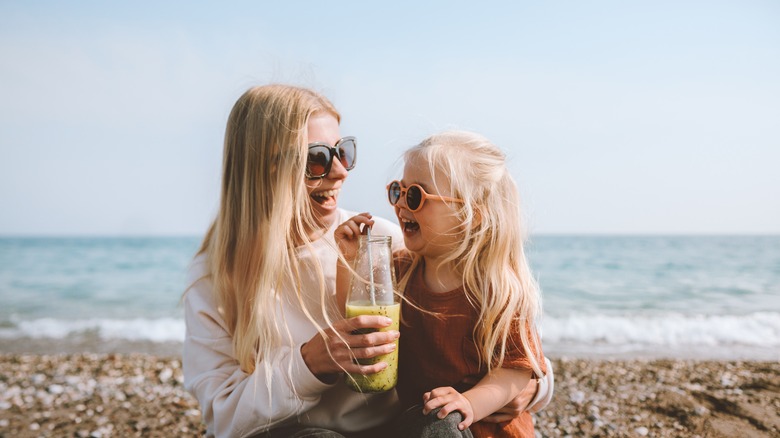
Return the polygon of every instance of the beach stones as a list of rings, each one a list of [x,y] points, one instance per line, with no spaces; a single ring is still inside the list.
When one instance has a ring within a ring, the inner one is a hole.
[[[780,437],[780,363],[657,360],[609,361],[552,358],[556,379],[554,398],[546,409],[534,415],[537,434],[542,437],[633,436],[671,437],[684,436],[733,436]],[[0,354],[0,436],[28,437],[49,436],[101,437],[114,436],[202,436],[205,431],[196,401],[183,388],[180,361],[176,358],[162,358],[141,354],[114,355],[108,354],[37,355],[29,354]]]

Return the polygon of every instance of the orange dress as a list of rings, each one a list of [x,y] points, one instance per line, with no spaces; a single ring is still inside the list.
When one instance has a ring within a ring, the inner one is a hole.
[[[422,278],[422,261],[407,284],[404,294],[405,298],[424,310],[437,313],[439,317],[424,313],[405,302],[402,305],[402,316],[399,358],[399,376],[397,391],[404,409],[422,403],[422,394],[438,387],[451,386],[461,393],[471,388],[464,380],[478,381],[486,375],[486,368],[480,364],[476,346],[472,334],[477,322],[478,311],[469,303],[463,287],[442,294],[429,291]],[[503,423],[492,423],[478,422],[471,425],[469,429],[476,438],[501,437],[534,437],[533,421],[529,412],[525,412],[514,420]],[[513,334],[508,345],[503,367],[531,370],[530,360],[522,352],[519,332]],[[540,343],[536,342],[535,351],[543,372],[547,372],[543,357]],[[399,277],[409,268],[408,258],[402,257],[397,265]]]

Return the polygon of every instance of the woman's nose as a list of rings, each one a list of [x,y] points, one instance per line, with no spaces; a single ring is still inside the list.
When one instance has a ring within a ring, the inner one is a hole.
[[[334,157],[329,173],[325,176],[329,179],[343,179],[347,177],[348,172],[341,162],[337,157]]]

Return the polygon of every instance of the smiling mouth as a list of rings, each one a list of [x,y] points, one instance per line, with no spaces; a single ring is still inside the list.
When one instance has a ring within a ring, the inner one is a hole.
[[[314,200],[320,204],[324,204],[329,201],[335,202],[335,198],[340,191],[338,188],[329,190],[318,192],[313,193],[310,195]]]
[[[419,224],[415,221],[408,219],[400,218],[400,221],[402,225],[403,230],[406,232],[413,232],[419,230]]]

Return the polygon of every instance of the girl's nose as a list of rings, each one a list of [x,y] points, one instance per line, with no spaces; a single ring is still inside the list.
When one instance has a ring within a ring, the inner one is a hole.
[[[398,200],[395,205],[396,207],[403,208],[407,210],[411,211],[406,203],[406,193],[402,192]]]

